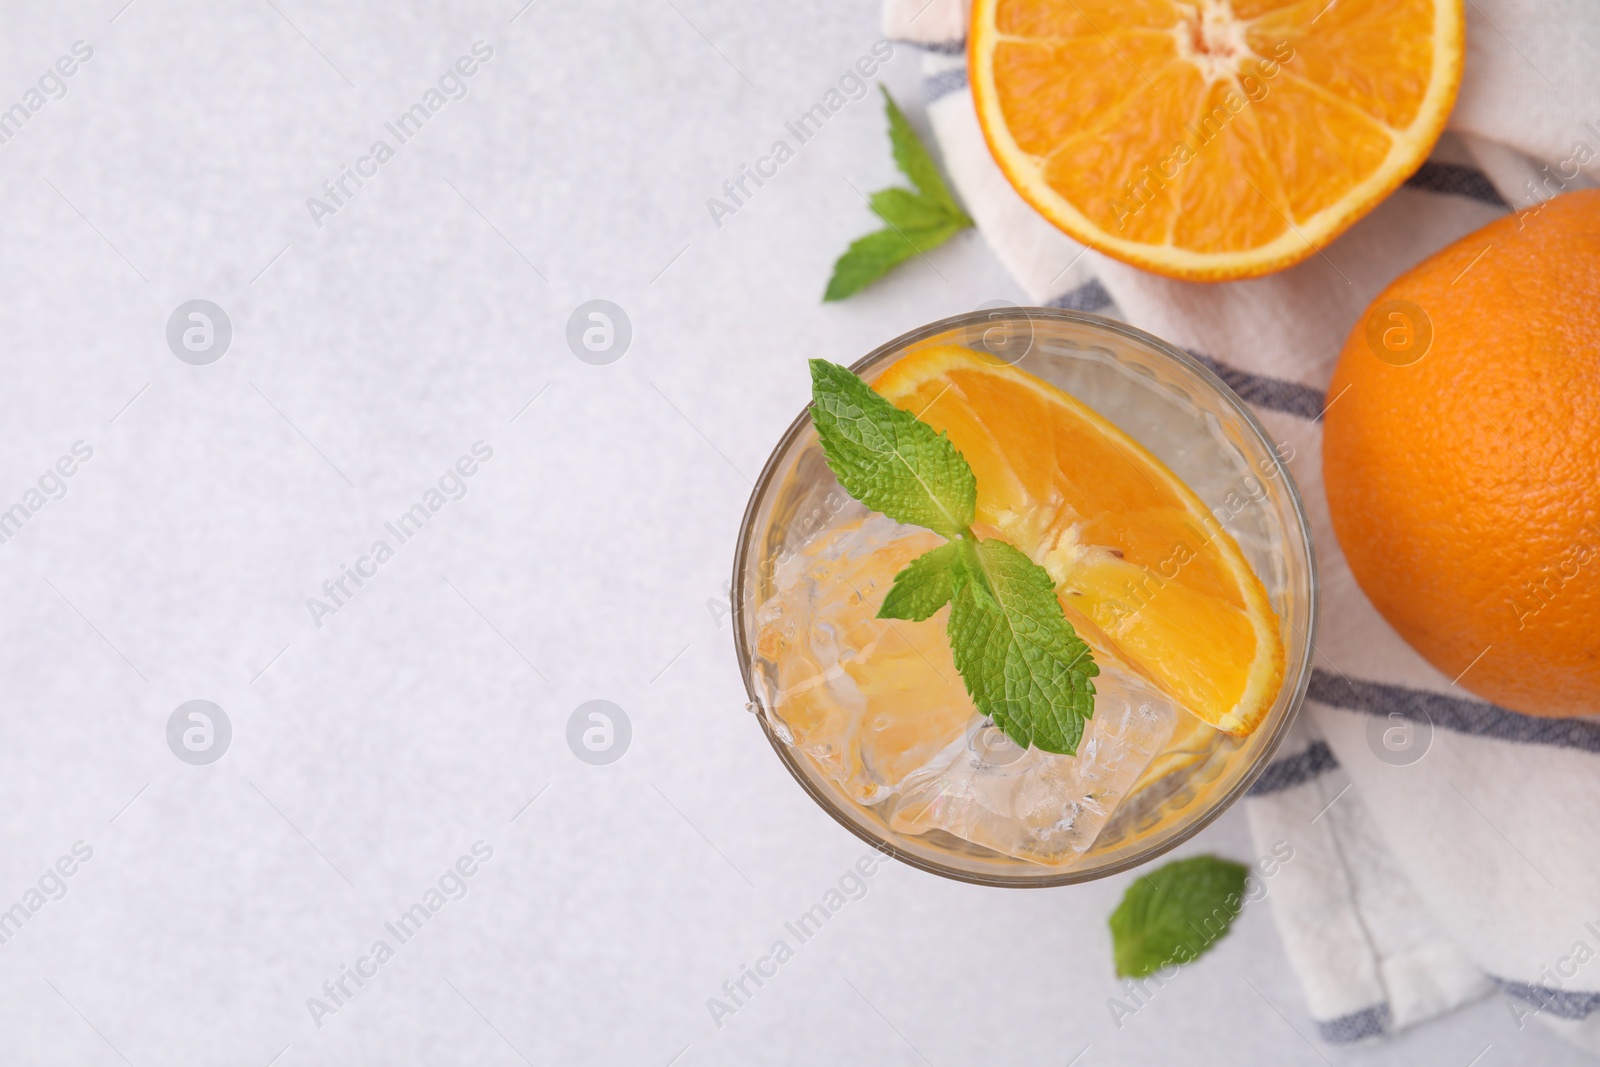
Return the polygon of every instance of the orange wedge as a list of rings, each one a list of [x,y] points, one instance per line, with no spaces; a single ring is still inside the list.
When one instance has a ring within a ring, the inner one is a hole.
[[[1194,492],[1150,452],[1091,409],[1054,386],[988,356],[951,344],[913,351],[872,383],[888,400],[948,434],[975,472],[978,490],[976,533],[1008,539],[1049,571],[1068,617],[1092,645],[1111,649],[1200,719],[1232,735],[1249,734],[1267,714],[1282,684],[1285,660],[1278,621],[1260,581],[1234,541]]]
[[[1291,265],[1332,241],[1419,167],[1442,131],[1459,85],[1464,49],[1463,0],[972,0],[968,69],[979,121],[993,156],[1019,193],[1062,231],[1103,253],[1164,275],[1197,281],[1253,277]]]

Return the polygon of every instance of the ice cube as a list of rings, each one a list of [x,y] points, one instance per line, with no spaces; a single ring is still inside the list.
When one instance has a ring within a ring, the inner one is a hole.
[[[775,595],[758,609],[758,669],[766,691],[765,711],[777,734],[803,752],[860,803],[882,802],[909,776],[960,739],[976,713],[953,662],[944,630],[947,608],[922,622],[878,619],[876,614],[898,571],[917,556],[943,542],[929,531],[901,525],[852,503],[835,524],[778,566],[774,579]]]
[[[1171,702],[1147,683],[1107,655],[1096,654],[1100,666],[1094,710],[1074,757],[1020,748],[987,720],[975,716],[962,743],[950,747],[948,762],[937,762],[903,782],[890,819],[891,829],[911,836],[938,829],[1012,857],[1053,865],[1063,864],[1087,849],[1153,757],[1162,750],[1173,732],[1176,713]]]
[[[894,831],[912,836],[940,829],[1006,855],[1055,866],[1069,861],[1089,847],[1115,809],[1174,732],[1174,705],[1110,654],[1097,648],[1096,708],[1074,757],[1021,749],[976,711],[953,663],[945,630],[946,608],[922,622],[877,619],[877,610],[900,568],[941,541],[928,531],[897,524],[852,502],[830,525],[777,566],[773,596],[758,609],[757,672],[765,687],[764,711],[776,732],[861,803],[876,806]]]

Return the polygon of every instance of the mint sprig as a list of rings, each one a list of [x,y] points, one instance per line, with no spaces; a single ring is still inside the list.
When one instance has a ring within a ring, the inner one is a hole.
[[[1141,978],[1170,964],[1186,964],[1201,956],[1228,931],[1242,909],[1249,867],[1208,854],[1172,862],[1137,878],[1109,919],[1117,976]]]
[[[927,151],[886,89],[882,89],[889,121],[891,145],[896,166],[912,183],[916,191],[894,186],[871,194],[870,209],[889,225],[855,241],[837,261],[823,301],[839,301],[859,291],[908,258],[933,249],[973,223],[953,197]]]
[[[955,663],[976,707],[1018,745],[1075,756],[1085,723],[1093,714],[1095,664],[1088,647],[1066,619],[1048,573],[1012,545],[997,539],[978,540],[971,530],[976,504],[976,480],[971,468],[947,436],[882,397],[846,368],[812,359],[813,417],[828,465],[843,486],[856,500],[900,523],[923,526],[946,538],[947,543],[920,556],[898,574],[877,616],[921,621],[950,603],[947,631]]]

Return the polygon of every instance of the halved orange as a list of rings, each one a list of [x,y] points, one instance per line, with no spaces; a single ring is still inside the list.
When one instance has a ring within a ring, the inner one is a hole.
[[[872,383],[877,392],[948,435],[975,472],[978,490],[976,533],[1002,536],[1049,570],[1068,618],[1092,645],[1110,649],[1204,722],[1233,735],[1250,734],[1269,711],[1282,684],[1285,660],[1278,622],[1261,582],[1236,544],[1196,494],[1155,456],[1099,414],[1056,387],[989,356],[951,344],[913,351]]]
[[[1197,281],[1252,277],[1289,266],[1329,243],[1419,168],[1443,129],[1459,85],[1464,49],[1463,0],[972,0],[968,69],[979,121],[993,156],[1020,194],[1062,231],[1103,253],[1164,275]]]

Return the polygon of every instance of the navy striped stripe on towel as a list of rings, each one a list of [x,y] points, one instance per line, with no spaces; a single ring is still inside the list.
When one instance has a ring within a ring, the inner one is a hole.
[[[1303,751],[1295,755],[1280,757],[1269,764],[1260,777],[1251,787],[1247,795],[1254,797],[1269,795],[1289,789],[1309,781],[1339,766],[1337,759],[1324,741],[1316,740]]]
[[[1393,685],[1352,679],[1314,668],[1307,694],[1308,699],[1345,710],[1385,716],[1393,714],[1463,734],[1525,744],[1542,744],[1600,753],[1600,721],[1548,718],[1524,715],[1486,702]]]
[[[1388,1003],[1381,1003],[1331,1020],[1317,1020],[1316,1025],[1323,1040],[1331,1044],[1348,1044],[1385,1034],[1388,1030],[1392,1018]]]
[[[1586,1019],[1600,1007],[1600,993],[1562,990],[1550,987],[1490,976],[1491,980],[1503,993],[1534,1005],[1540,1010],[1560,1018],[1572,1020]]]
[[[956,40],[940,42],[923,42],[906,39],[894,39],[892,44],[907,46],[941,54],[954,55],[963,55],[966,50],[966,42],[964,38]]]
[[[1313,421],[1319,421],[1325,406],[1325,392],[1299,383],[1242,370],[1225,364],[1192,349],[1184,349],[1187,353],[1215,374],[1246,402],[1255,406],[1297,416]]]
[[[966,88],[968,84],[967,70],[963,67],[936,72],[925,79],[925,103],[930,105],[946,96]]]
[[[1067,310],[1095,313],[1112,307],[1115,301],[1099,280],[1092,279],[1076,288],[1049,300],[1045,306]]]
[[[1410,188],[1469,198],[1494,207],[1509,209],[1509,205],[1483,173],[1473,168],[1457,164],[1427,161],[1423,163],[1416,173],[1406,180],[1405,185]]]

